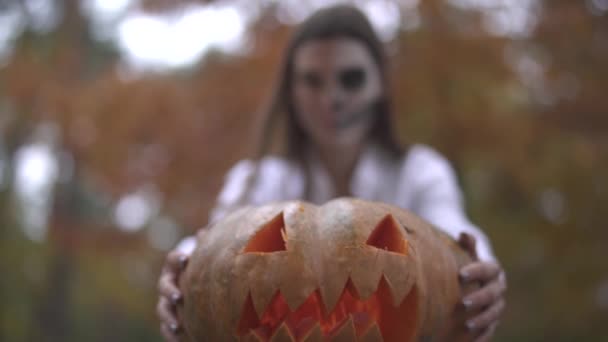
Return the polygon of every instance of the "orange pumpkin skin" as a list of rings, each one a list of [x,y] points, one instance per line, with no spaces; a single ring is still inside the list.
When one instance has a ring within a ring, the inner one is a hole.
[[[198,237],[198,246],[180,280],[185,302],[177,313],[184,325],[186,338],[195,341],[442,341],[472,340],[464,328],[465,314],[458,304],[463,295],[458,279],[458,269],[473,260],[452,239],[408,211],[385,204],[341,197],[319,207],[299,200],[240,209],[200,233]]]

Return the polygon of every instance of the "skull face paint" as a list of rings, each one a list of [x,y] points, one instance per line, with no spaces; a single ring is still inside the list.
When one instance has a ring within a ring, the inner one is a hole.
[[[362,142],[368,134],[373,121],[373,106],[383,94],[383,88],[380,72],[373,58],[364,44],[355,39],[343,37],[339,38],[312,40],[304,43],[295,50],[292,93],[295,114],[299,124],[311,138],[314,143],[323,146],[349,146]]]

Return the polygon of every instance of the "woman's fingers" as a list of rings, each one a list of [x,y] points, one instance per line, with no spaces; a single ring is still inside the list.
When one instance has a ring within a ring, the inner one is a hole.
[[[498,264],[490,262],[473,262],[461,268],[460,272],[460,276],[463,282],[480,282],[484,284],[498,277],[502,269]]]
[[[502,298],[506,290],[506,284],[502,281],[495,277],[495,280],[487,284],[481,288],[466,296],[463,300],[463,304],[468,311],[482,308],[490,305]]]
[[[176,275],[168,270],[163,270],[159,280],[158,287],[159,292],[161,297],[165,297],[169,300],[174,304],[177,304],[181,299],[181,292],[177,286],[175,281]]]
[[[181,272],[187,264],[189,258],[184,254],[173,251],[168,254],[165,265],[161,273],[158,284],[158,289],[161,295],[168,298],[173,304],[177,304],[181,299],[181,292],[178,287],[177,280]]]
[[[475,342],[487,342],[491,341],[495,331],[498,324],[498,322],[496,322],[483,331],[482,332],[474,341]]]
[[[174,312],[174,307],[166,297],[160,297],[157,304],[157,314],[162,323],[166,324],[172,330],[176,330],[178,327],[178,323]]]
[[[186,266],[188,261],[188,256],[182,253],[175,251],[171,251],[167,256],[164,267],[161,273],[158,284],[158,289],[160,294],[157,306],[157,313],[161,323],[160,329],[162,334],[166,341],[178,341],[178,334],[180,330],[180,326],[175,313],[175,309],[182,299],[182,295],[178,285],[179,276]]]
[[[178,336],[171,329],[168,324],[164,323],[160,323],[160,330],[163,337],[167,342],[178,342],[179,340]]]
[[[180,272],[181,271],[186,267],[188,260],[188,255],[179,251],[175,250],[168,253],[165,265],[172,270],[176,272]]]
[[[172,307],[170,303],[165,297],[161,297],[158,302],[157,307],[157,313],[161,321],[160,325],[160,329],[161,333],[165,340],[170,342],[175,341],[179,341],[178,335],[180,331],[180,327],[175,318]]]
[[[467,321],[466,325],[469,330],[474,331],[479,331],[481,332],[486,330],[498,322],[501,315],[505,307],[505,303],[504,299],[500,299],[490,306],[480,314],[473,318]]]
[[[489,341],[493,335],[496,326],[504,310],[505,306],[504,294],[507,287],[503,271],[499,264],[488,262],[474,262],[463,267],[460,272],[461,281],[467,283],[480,283],[481,287],[468,295],[463,299],[463,303],[467,311],[473,311],[482,310],[471,319],[467,320],[466,325],[469,330],[477,333],[478,335],[475,341],[480,342]]]
[[[473,260],[477,260],[479,259],[477,254],[476,247],[476,240],[474,236],[470,234],[466,233],[461,233],[458,239],[458,243],[460,246],[462,248],[468,253]]]

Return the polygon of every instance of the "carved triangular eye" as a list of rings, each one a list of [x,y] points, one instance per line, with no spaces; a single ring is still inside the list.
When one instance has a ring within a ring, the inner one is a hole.
[[[390,214],[389,214],[383,218],[370,235],[366,243],[371,246],[384,250],[405,255],[407,254],[408,246],[407,242],[403,237],[400,226]]]
[[[268,253],[286,250],[286,243],[285,245],[286,237],[285,226],[282,212],[274,218],[259,230],[257,232],[249,241],[242,252],[246,253]]]

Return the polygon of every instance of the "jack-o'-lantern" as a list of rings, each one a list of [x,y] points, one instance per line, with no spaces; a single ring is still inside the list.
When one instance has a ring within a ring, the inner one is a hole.
[[[318,206],[299,201],[287,202],[240,209],[200,233],[197,248],[180,280],[185,302],[178,313],[185,327],[185,335],[193,341],[370,341],[465,340],[469,338],[464,328],[464,314],[456,308],[462,292],[457,275],[459,268],[472,260],[451,238],[409,212],[389,205],[353,199],[343,198]]]

